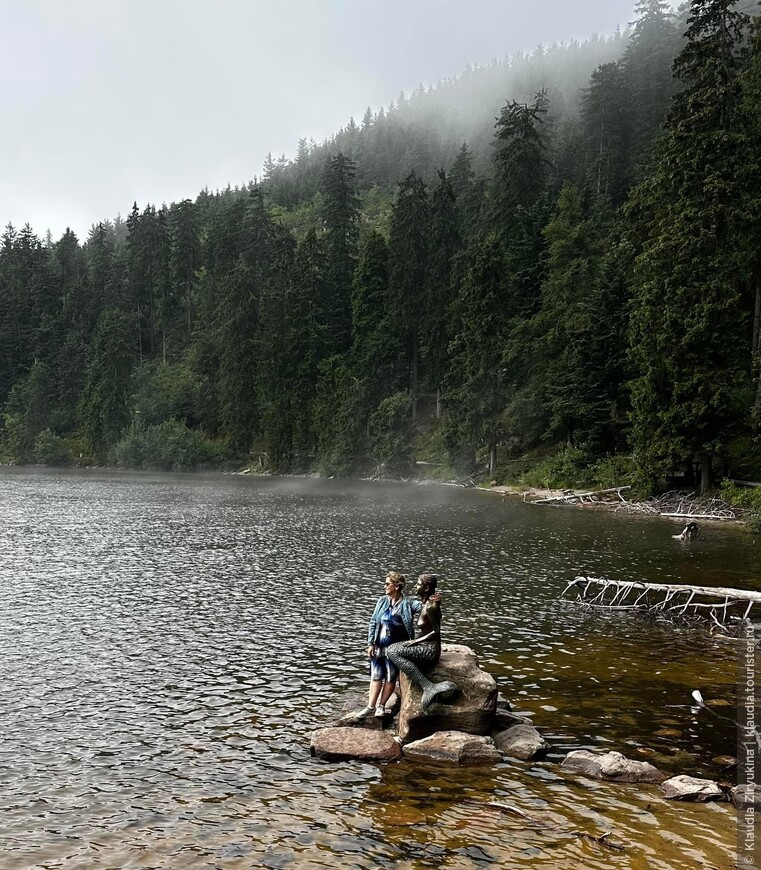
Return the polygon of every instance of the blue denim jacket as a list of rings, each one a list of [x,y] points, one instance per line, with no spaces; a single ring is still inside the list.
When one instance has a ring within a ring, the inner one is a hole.
[[[422,608],[422,602],[418,599],[411,599],[403,596],[399,612],[410,639],[414,639],[416,619]],[[368,635],[368,647],[377,643],[381,626],[381,619],[384,612],[391,604],[389,597],[385,595],[380,597],[369,622]]]

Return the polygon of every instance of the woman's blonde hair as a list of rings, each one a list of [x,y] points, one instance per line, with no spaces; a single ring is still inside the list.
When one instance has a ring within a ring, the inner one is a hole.
[[[405,577],[399,573],[395,571],[388,571],[386,578],[391,581],[394,585],[396,589],[401,590],[404,588],[406,581]]]

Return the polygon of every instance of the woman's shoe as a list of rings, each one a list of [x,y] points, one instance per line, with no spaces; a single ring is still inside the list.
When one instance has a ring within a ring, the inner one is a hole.
[[[383,718],[385,715],[385,707],[381,706],[377,706],[375,710],[375,714],[374,714],[376,718]]]

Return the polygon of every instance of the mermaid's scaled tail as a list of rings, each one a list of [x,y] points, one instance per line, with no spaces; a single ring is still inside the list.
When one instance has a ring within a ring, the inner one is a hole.
[[[435,666],[439,656],[439,649],[433,645],[419,645],[410,647],[403,644],[394,644],[387,649],[387,656],[399,670],[407,675],[411,681],[420,686],[423,691],[421,706],[424,711],[435,701],[445,701],[450,699],[460,690],[453,682],[448,680],[436,683],[432,682],[423,672],[417,664],[423,664],[429,668]]]

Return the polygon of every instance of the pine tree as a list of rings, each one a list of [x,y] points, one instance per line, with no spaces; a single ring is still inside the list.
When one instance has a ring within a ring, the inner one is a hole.
[[[523,401],[536,403],[535,420],[545,415],[546,427],[543,437],[584,447],[589,452],[604,452],[617,446],[618,403],[622,389],[619,347],[623,344],[623,301],[616,291],[620,290],[606,269],[606,254],[610,239],[612,214],[602,201],[596,200],[587,214],[580,192],[569,184],[561,191],[557,214],[545,228],[548,252],[547,274],[542,286],[540,309],[530,323],[522,354],[529,357]]]
[[[323,177],[324,216],[326,251],[326,280],[329,301],[326,310],[332,353],[342,353],[349,348],[351,337],[351,288],[357,253],[359,218],[359,201],[355,188],[355,164],[341,152],[330,158]]]
[[[582,97],[582,115],[587,153],[587,184],[596,196],[608,198],[617,205],[623,201],[628,190],[630,179],[630,143],[629,104],[620,64],[609,63],[600,66],[591,76],[590,83]]]
[[[620,108],[629,114],[631,134],[632,162],[642,161],[646,158],[658,130],[665,120],[668,104],[676,90],[676,81],[672,75],[672,65],[679,48],[680,33],[673,13],[667,0],[638,0],[636,7],[636,17],[622,63],[627,99],[627,105]]]
[[[548,107],[546,93],[542,91],[536,95],[533,104],[529,105],[511,101],[503,108],[495,125],[494,154],[496,172],[493,193],[493,223],[504,238],[508,239],[525,212],[533,207],[545,191],[548,178],[549,163],[546,155],[547,147],[546,134],[543,126]]]
[[[497,449],[502,433],[501,413],[505,403],[502,343],[505,327],[504,304],[506,293],[506,272],[502,245],[495,235],[471,246],[463,263],[460,288],[454,308],[455,336],[449,348],[451,366],[444,385],[444,403],[446,411],[446,440],[451,451],[455,456],[463,450],[468,454],[468,463],[471,467],[477,449],[484,446],[488,449],[490,474],[496,469]]]
[[[99,316],[89,353],[86,380],[81,400],[80,415],[86,435],[93,449],[101,461],[105,461],[110,450],[116,443],[129,422],[130,416],[129,402],[130,376],[134,360],[133,350],[128,339],[129,333],[126,315],[113,308],[105,307]]]
[[[414,426],[417,418],[418,385],[421,319],[425,301],[425,292],[429,245],[427,233],[429,222],[429,204],[425,184],[413,171],[400,183],[396,201],[393,208],[389,242],[389,279],[393,327],[400,338],[405,349],[403,359],[404,367],[409,373],[409,390],[412,397],[412,421]]]
[[[752,268],[742,238],[742,168],[747,155],[739,114],[739,76],[743,62],[743,41],[748,19],[734,11],[735,0],[692,0],[686,44],[673,66],[684,88],[674,99],[664,134],[656,150],[653,173],[634,193],[628,211],[634,244],[638,246],[631,325],[631,356],[636,375],[632,386],[634,455],[643,479],[651,484],[694,459],[701,465],[701,490],[710,487],[713,457],[724,453],[729,439],[740,427],[749,402],[745,335],[746,313],[743,299]]]
[[[192,294],[196,271],[201,267],[201,248],[199,227],[195,206],[191,200],[185,199],[171,208],[169,219],[169,259],[171,280],[176,300],[183,300],[188,341],[192,332],[194,312]]]
[[[290,396],[290,411],[293,455],[296,466],[300,471],[309,467],[309,458],[316,454],[316,440],[313,417],[320,363],[326,356],[329,339],[323,307],[326,300],[325,277],[325,254],[322,242],[313,227],[307,233],[296,251],[287,306],[287,339],[286,346],[288,391]]]
[[[453,336],[449,316],[450,307],[454,297],[452,283],[452,268],[454,258],[462,247],[462,240],[460,235],[455,193],[449,179],[443,171],[439,171],[439,183],[432,193],[430,205],[428,238],[429,244],[424,303],[421,320],[421,345],[425,379],[437,393],[437,418],[440,414],[440,391],[448,366],[448,346]]]

